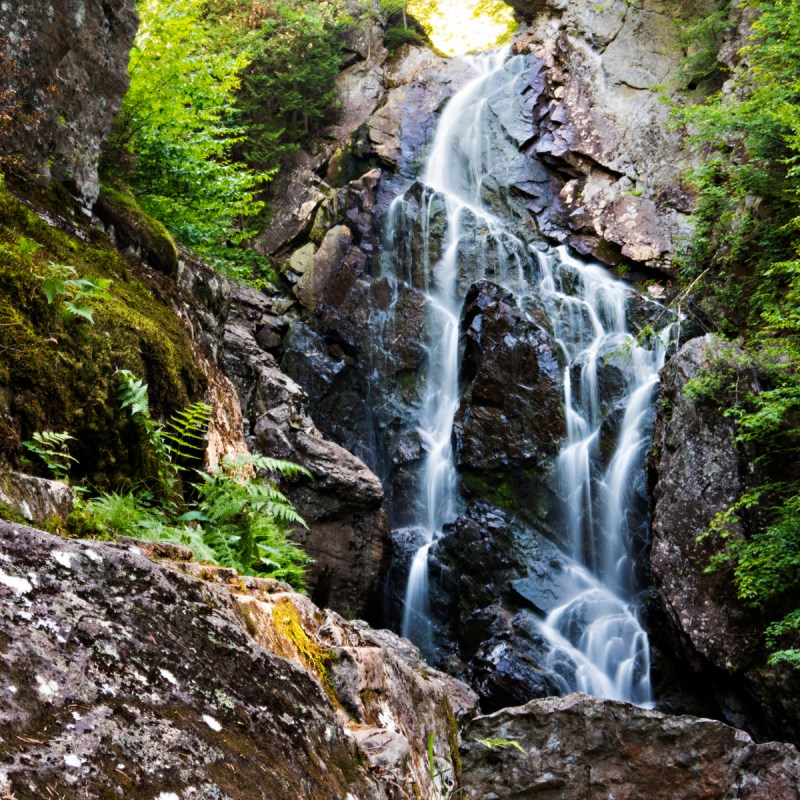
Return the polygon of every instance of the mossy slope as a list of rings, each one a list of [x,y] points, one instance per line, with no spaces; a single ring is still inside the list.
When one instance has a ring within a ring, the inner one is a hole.
[[[168,282],[133,261],[122,257],[102,230],[93,229],[69,196],[56,188],[43,193],[29,187],[0,185],[0,461],[19,468],[25,440],[36,430],[67,431],[77,439],[69,449],[78,460],[72,474],[99,487],[109,486],[124,478],[139,478],[152,471],[136,431],[116,402],[115,370],[129,369],[149,383],[151,403],[156,415],[168,415],[201,394],[205,383],[196,365],[189,337],[181,321],[159,297],[169,290]],[[111,279],[110,298],[94,304],[94,324],[64,315],[60,300],[48,305],[42,290],[41,276],[47,273],[51,263],[72,265],[80,277],[101,277]],[[14,195],[25,193],[25,203]]]

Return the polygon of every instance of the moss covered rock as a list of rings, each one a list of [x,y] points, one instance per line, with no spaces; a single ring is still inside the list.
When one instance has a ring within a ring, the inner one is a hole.
[[[23,453],[22,443],[36,431],[66,431],[76,438],[70,449],[77,462],[71,474],[99,486],[107,486],[125,478],[138,478],[153,471],[136,429],[118,408],[115,371],[129,369],[148,383],[154,416],[167,416],[201,395],[205,385],[185,327],[165,302],[171,286],[133,259],[123,258],[103,232],[91,227],[69,196],[54,189],[31,196],[29,187],[21,187],[28,193],[25,202],[15,197],[6,185],[0,184],[0,355],[0,460],[18,467]],[[94,322],[66,313],[65,296],[56,296],[50,304],[43,290],[43,280],[65,266],[73,268],[75,279],[110,279],[107,296],[88,301]]]
[[[139,256],[148,265],[167,275],[176,276],[178,271],[178,252],[175,242],[163,224],[144,213],[139,207],[134,197],[128,189],[102,184],[101,193],[93,208],[94,212],[108,228],[112,226],[116,243],[120,250]]]

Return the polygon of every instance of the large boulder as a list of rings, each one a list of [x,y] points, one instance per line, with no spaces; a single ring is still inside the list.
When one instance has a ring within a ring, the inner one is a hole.
[[[599,800],[607,798],[662,800],[793,800],[800,797],[800,755],[792,744],[755,744],[747,734],[719,722],[691,717],[673,717],[627,704],[575,694],[562,698],[543,699],[476,719],[464,729],[462,753],[464,797],[500,800]]]
[[[689,340],[664,368],[661,378],[662,398],[655,426],[654,451],[655,480],[651,559],[653,577],[662,605],[673,630],[673,647],[683,654],[699,677],[713,675],[712,686],[726,719],[759,735],[797,739],[800,734],[800,678],[788,667],[767,667],[761,642],[764,622],[761,614],[738,599],[730,568],[707,569],[721,546],[716,536],[704,536],[716,515],[728,509],[751,484],[754,467],[735,439],[735,423],[721,414],[714,403],[687,395],[683,389],[723,350],[730,350],[735,346],[717,342],[707,336]],[[730,534],[739,537],[752,533],[737,521]]]
[[[22,799],[51,793],[63,798],[133,797],[259,798],[291,799],[356,798],[363,800],[434,798],[451,786],[458,769],[456,716],[470,715],[475,698],[464,685],[423,665],[415,648],[387,632],[372,631],[363,623],[348,623],[276,581],[239,577],[235,572],[183,562],[154,563],[143,551],[144,545],[66,540],[19,525],[0,523],[0,635],[5,644],[0,669],[3,697],[0,707],[0,793]],[[429,741],[436,770],[442,777],[433,778],[426,749]]]
[[[134,0],[56,0],[50,3],[22,0],[0,4],[0,71],[4,91],[3,104],[11,120],[3,120],[0,138],[0,154],[10,158],[26,173],[46,180],[52,177],[71,182],[88,203],[95,202],[99,193],[97,166],[102,142],[108,133],[128,87],[127,63],[138,23]]]
[[[472,286],[466,296],[461,322],[464,351],[461,368],[462,398],[455,420],[456,459],[468,494],[473,492],[485,498],[492,497],[497,505],[510,504],[542,521],[554,502],[551,492],[553,463],[566,433],[563,409],[559,350],[552,336],[520,309],[511,293],[488,281],[480,281]]]

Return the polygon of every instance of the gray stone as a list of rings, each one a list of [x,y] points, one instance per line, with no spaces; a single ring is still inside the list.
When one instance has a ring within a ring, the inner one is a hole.
[[[311,242],[299,248],[292,253],[288,260],[288,267],[296,274],[302,276],[313,265],[313,261],[316,250],[316,246]]]
[[[72,489],[65,483],[15,472],[1,472],[0,477],[0,501],[8,506],[29,521],[35,523],[44,523],[55,518],[66,519],[72,510],[75,498]]]
[[[428,766],[426,743],[432,735],[434,757],[451,775],[456,767],[458,734],[449,697],[457,682],[426,667],[412,651],[408,662],[380,644],[380,633],[321,609],[277,581],[239,577],[234,571],[181,562],[154,563],[140,547],[127,543],[66,540],[19,525],[0,523],[0,636],[5,643],[0,668],[3,702],[0,711],[0,742],[3,752],[0,791],[8,797],[24,798],[52,794],[69,799],[122,796],[228,798],[407,800],[437,796]],[[455,694],[469,699],[469,690],[462,686]]]
[[[463,796],[484,800],[578,800],[616,798],[667,800],[796,800],[800,795],[800,757],[794,745],[774,743],[756,744],[746,733],[715,721],[684,716],[673,717],[627,704],[575,694],[566,697],[535,700],[523,706],[502,710],[490,716],[478,717],[463,730]]]
[[[109,132],[129,83],[127,72],[128,57],[138,24],[133,0],[57,0],[45,4],[31,0],[16,0],[0,4],[0,30],[8,87],[13,93],[7,104],[24,112],[33,109],[25,125],[5,127],[0,142],[0,151],[16,157],[22,170],[30,175],[70,181],[90,205],[99,195],[98,163],[101,144]]]

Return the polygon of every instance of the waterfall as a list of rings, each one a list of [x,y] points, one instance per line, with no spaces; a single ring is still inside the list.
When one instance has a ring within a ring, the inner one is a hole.
[[[505,50],[470,58],[477,76],[451,99],[442,114],[414,200],[408,192],[393,202],[387,219],[385,268],[394,282],[414,283],[424,293],[427,310],[427,360],[416,429],[425,452],[416,507],[417,547],[411,559],[403,606],[402,633],[429,655],[432,650],[432,623],[429,605],[428,557],[445,526],[457,518],[461,505],[452,441],[454,420],[459,404],[459,322],[467,287],[485,277],[513,292],[521,309],[534,305],[544,316],[564,359],[563,392],[567,434],[556,463],[567,545],[561,602],[539,624],[550,648],[543,663],[565,692],[576,689],[601,696],[649,704],[649,643],[635,613],[635,566],[632,559],[631,501],[635,482],[641,477],[652,412],[652,396],[665,355],[668,331],[643,344],[628,331],[627,302],[632,290],[600,266],[581,262],[563,247],[544,249],[521,225],[519,216],[490,208],[486,198],[502,183],[506,166],[492,143],[499,130],[494,100],[520,92],[527,61],[522,55],[509,58]],[[613,359],[625,362],[611,397],[601,391],[605,367]],[[421,263],[414,264],[407,243],[415,233],[421,237]],[[611,430],[614,446],[601,448],[601,438]]]
[[[459,278],[459,259],[465,254],[477,220],[484,226],[490,238],[501,243],[508,237],[500,221],[485,208],[481,195],[483,179],[492,172],[491,153],[485,128],[487,97],[494,78],[502,71],[508,50],[471,59],[478,75],[449,102],[440,120],[422,181],[423,187],[421,217],[424,257],[425,295],[430,314],[429,319],[430,339],[427,374],[418,431],[427,451],[422,475],[420,500],[423,541],[412,559],[404,602],[402,634],[416,642],[424,652],[430,650],[430,622],[428,606],[428,555],[432,542],[441,534],[443,525],[455,519],[458,507],[457,475],[452,452],[452,429],[459,401],[458,372],[459,322],[463,298]],[[431,218],[442,205],[446,218],[445,239],[440,257],[432,261],[429,247]],[[481,256],[482,247],[472,247],[472,256]],[[401,224],[395,215],[393,225]]]

